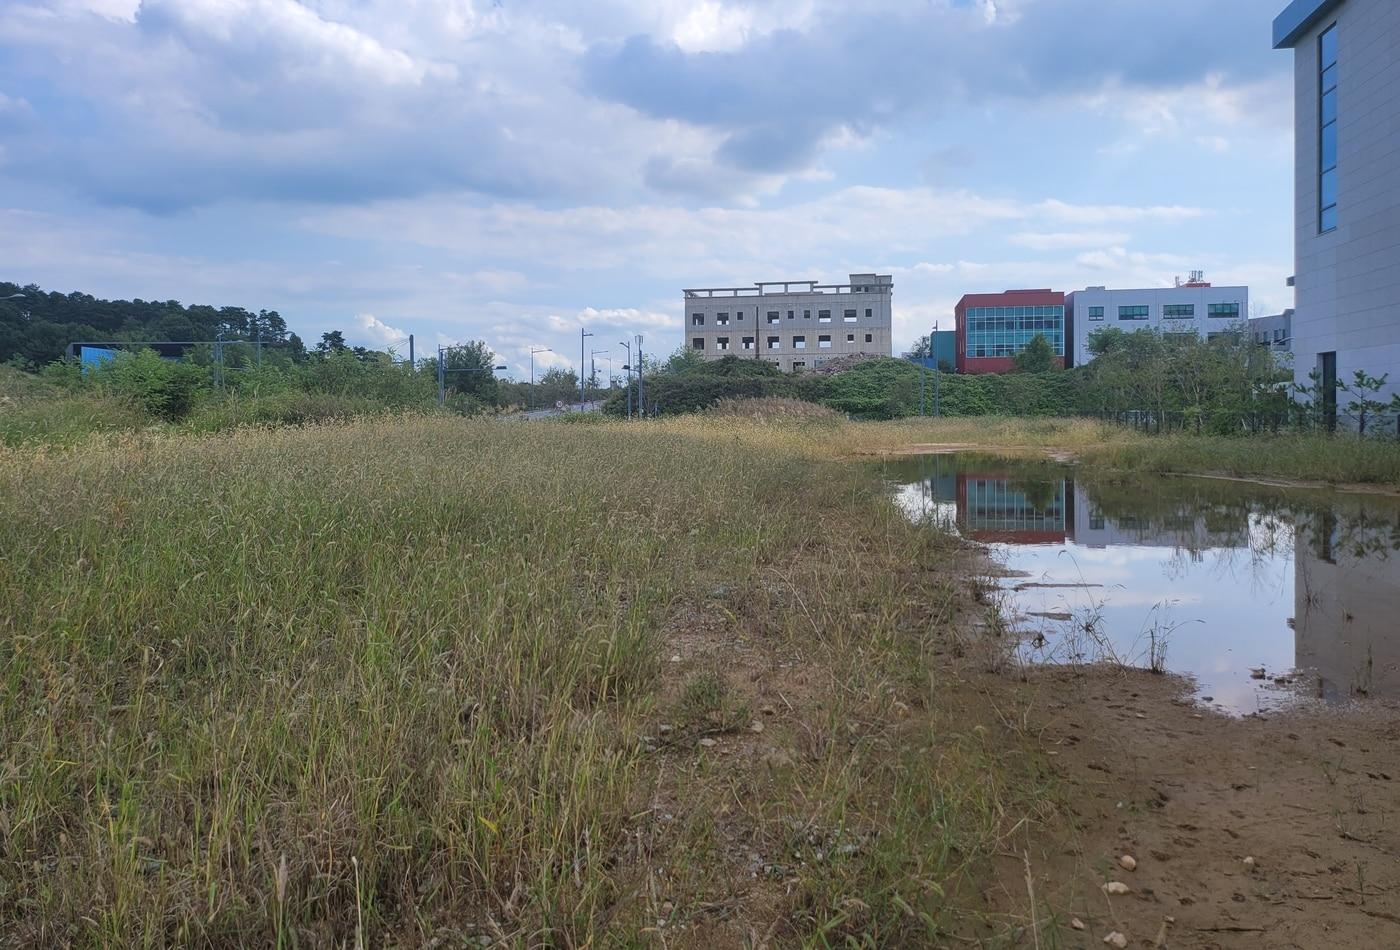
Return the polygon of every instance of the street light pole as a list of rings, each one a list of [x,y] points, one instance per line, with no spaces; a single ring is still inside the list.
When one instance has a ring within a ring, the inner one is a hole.
[[[580,378],[580,402],[579,409],[580,413],[584,412],[584,408],[586,400],[586,382],[583,372],[586,359],[586,339],[594,335],[585,329],[581,327],[581,342],[579,374]]]
[[[608,354],[604,356],[609,368],[609,385],[608,389],[612,389],[612,359],[610,355],[610,351],[594,349],[590,353],[590,358],[593,368],[593,374],[596,378],[596,358],[599,353]]]
[[[940,396],[941,368],[934,352],[934,339],[939,331],[939,323],[935,322],[934,331],[930,338],[930,357],[934,363],[934,414],[936,418],[941,416]]]
[[[644,372],[643,339],[642,334],[636,334],[636,360],[638,403],[638,414],[641,419],[646,417],[644,395]]]
[[[530,347],[531,365],[531,370],[530,391],[528,401],[528,408],[533,409],[533,401],[535,394],[535,357],[537,353],[549,352],[553,352],[550,348],[540,347]]]
[[[445,366],[445,356],[455,350],[469,348],[461,345],[445,347],[439,345],[437,366],[438,372],[439,394],[439,406],[445,406],[445,382],[447,370]],[[492,373],[509,369],[506,364],[482,366],[449,370],[450,372],[469,373],[485,372]]]
[[[620,341],[620,345],[625,346],[627,353],[627,362],[624,367],[626,375],[627,417],[630,421],[632,417],[632,386],[631,382],[632,366],[632,348],[630,342],[626,341]]]

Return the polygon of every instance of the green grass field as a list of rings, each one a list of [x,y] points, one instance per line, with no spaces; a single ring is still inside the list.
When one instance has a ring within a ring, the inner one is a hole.
[[[73,448],[0,448],[0,932],[23,945],[372,945],[488,940],[526,945],[672,944],[891,944],[997,930],[979,883],[1008,832],[1054,809],[1045,768],[1032,747],[954,699],[970,686],[953,669],[973,600],[962,585],[976,570],[950,538],[908,526],[863,467],[829,461],[849,434],[842,425],[689,420],[659,425],[526,425],[436,417],[408,417],[205,436],[141,433],[88,440]]]

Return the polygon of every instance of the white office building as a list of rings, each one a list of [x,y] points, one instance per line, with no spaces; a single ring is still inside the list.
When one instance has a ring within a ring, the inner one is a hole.
[[[1247,286],[1215,287],[1199,278],[1173,287],[1126,290],[1092,287],[1066,295],[1067,320],[1069,327],[1069,365],[1083,365],[1094,359],[1087,346],[1093,333],[1114,326],[1126,332],[1153,329],[1166,333],[1188,333],[1206,339],[1225,332],[1243,332],[1249,313],[1249,292]]]
[[[1294,371],[1298,381],[1305,384],[1313,371],[1323,380],[1349,381],[1357,370],[1389,378],[1388,394],[1400,391],[1400,3],[1395,0],[1293,0],[1274,22],[1274,48],[1295,51],[1295,271],[1296,301],[1292,324]]]
[[[892,276],[853,273],[848,284],[824,285],[814,281],[765,282],[742,288],[705,288],[684,290],[685,345],[711,361],[730,356],[766,360],[786,371],[801,371],[819,366],[834,357],[858,354],[890,356],[892,352]]]

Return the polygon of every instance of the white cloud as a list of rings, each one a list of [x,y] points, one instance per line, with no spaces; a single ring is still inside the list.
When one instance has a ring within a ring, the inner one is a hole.
[[[382,348],[405,339],[409,336],[409,332],[387,324],[370,313],[362,313],[355,316],[355,321],[358,331],[356,335],[357,339],[367,341],[374,348]]]

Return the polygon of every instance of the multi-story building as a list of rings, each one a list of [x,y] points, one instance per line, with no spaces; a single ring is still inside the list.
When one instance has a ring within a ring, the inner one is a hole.
[[[1302,383],[1315,371],[1323,382],[1350,379],[1357,369],[1376,376],[1389,375],[1388,394],[1400,390],[1400,152],[1400,2],[1392,0],[1293,0],[1273,23],[1274,47],[1295,51],[1295,310],[1293,322],[1294,375]]]
[[[786,371],[800,371],[818,366],[834,357],[861,354],[890,356],[892,352],[892,276],[871,274],[851,274],[849,284],[823,285],[813,281],[760,282],[750,287],[690,289],[684,291],[686,345],[710,360],[734,355],[743,358],[764,359]]]
[[[1065,366],[1067,333],[1065,295],[1051,290],[1011,290],[998,294],[970,294],[963,297],[955,307],[957,342],[956,367],[958,372],[972,374],[1011,372],[1014,368],[1014,360],[1037,335],[1044,335],[1053,348],[1059,365]]]
[[[1277,353],[1287,353],[1291,351],[1293,310],[1289,309],[1280,314],[1256,317],[1251,317],[1248,322],[1248,332],[1251,339],[1259,345],[1267,345]]]
[[[1068,355],[1069,365],[1082,365],[1094,359],[1088,348],[1089,337],[1102,329],[1113,327],[1129,332],[1152,328],[1165,333],[1188,333],[1207,339],[1219,333],[1243,331],[1249,312],[1249,293],[1246,287],[1215,287],[1199,278],[1173,287],[1135,290],[1111,290],[1104,287],[1092,287],[1068,294],[1066,303],[1071,342]]]

